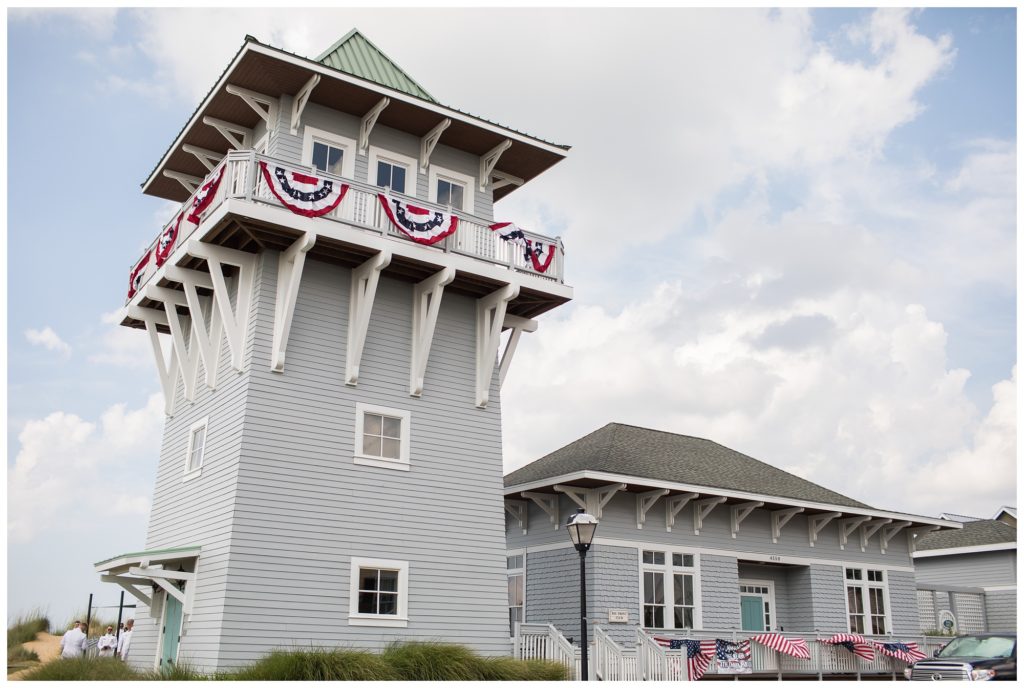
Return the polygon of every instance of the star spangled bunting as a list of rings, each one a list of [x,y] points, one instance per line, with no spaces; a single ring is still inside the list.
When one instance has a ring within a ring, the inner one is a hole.
[[[898,642],[886,643],[876,643],[874,644],[878,651],[884,654],[906,663],[911,664],[926,658],[926,654],[920,650],[918,644],[913,642],[907,643]]]
[[[524,259],[530,261],[535,271],[543,274],[549,269],[555,253],[555,244],[536,241],[527,238],[523,230],[513,223],[507,222],[502,222],[489,225],[490,230],[498,232],[502,240],[522,247]]]
[[[349,188],[349,185],[311,175],[275,164],[272,172],[266,161],[258,161],[265,182],[272,193],[283,205],[294,213],[308,217],[319,217],[331,212],[340,204]]]
[[[459,218],[455,215],[440,211],[431,210],[407,203],[383,193],[377,193],[378,199],[391,223],[401,232],[417,243],[430,245],[438,242],[456,231]]]
[[[130,274],[128,296],[129,299],[135,295],[143,280],[143,273],[149,263],[153,251],[147,251],[133,268]]]
[[[723,661],[728,661],[733,658],[741,660],[749,660],[751,656],[750,641],[748,640],[734,642],[717,638],[715,650],[717,659]]]
[[[157,267],[162,266],[169,256],[175,246],[179,233],[180,227],[184,212],[181,212],[176,219],[165,228],[158,239],[153,252]]]
[[[827,639],[821,639],[820,642],[835,645],[841,645],[857,656],[868,661],[874,661],[875,655],[873,643],[869,641],[862,636],[857,634],[839,633]]]
[[[192,205],[186,218],[192,224],[198,225],[200,221],[200,216],[213,201],[219,187],[225,169],[225,165],[221,165],[210,175],[204,181],[198,192],[193,199]]]
[[[716,656],[717,644],[715,640],[695,640],[657,636],[652,637],[657,644],[670,650],[685,650],[689,680],[699,680],[706,672],[712,660]]]
[[[810,660],[810,652],[805,640],[801,638],[788,638],[778,633],[766,633],[753,636],[750,639],[778,652],[792,656],[799,659]]]

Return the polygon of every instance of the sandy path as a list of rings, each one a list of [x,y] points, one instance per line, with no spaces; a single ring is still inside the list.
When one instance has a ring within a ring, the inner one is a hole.
[[[28,650],[34,651],[40,658],[43,664],[58,658],[60,653],[60,644],[61,636],[53,635],[43,632],[37,635],[35,640],[24,643],[23,646]],[[19,680],[20,676],[32,669],[26,669],[7,675],[7,680]]]

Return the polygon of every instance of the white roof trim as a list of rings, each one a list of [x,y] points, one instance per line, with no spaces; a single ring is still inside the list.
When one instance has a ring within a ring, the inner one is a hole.
[[[133,566],[137,566],[145,562],[153,564],[184,559],[199,558],[201,547],[196,547],[172,552],[157,552],[150,554],[143,552],[124,555],[108,561],[98,563],[94,565],[96,571],[102,573],[109,572],[119,569],[127,569]]]
[[[912,522],[916,524],[936,525],[947,529],[962,529],[962,524],[944,519],[920,516],[861,507],[851,507],[733,490],[609,473],[585,470],[506,487],[505,492],[507,497],[521,492],[579,479],[591,479],[656,488],[665,488],[688,492],[747,500],[761,500],[767,503],[842,512],[843,514],[860,515]]]
[[[1012,550],[1016,550],[1017,546],[1016,542],[1007,542],[984,545],[957,547],[916,551],[912,554],[915,559],[931,557],[999,551]]]

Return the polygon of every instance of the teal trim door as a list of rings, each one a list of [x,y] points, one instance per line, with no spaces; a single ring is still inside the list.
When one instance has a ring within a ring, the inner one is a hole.
[[[765,631],[764,622],[765,618],[764,605],[764,599],[760,596],[741,596],[741,616],[742,630],[747,631]]]
[[[164,623],[162,631],[162,641],[160,659],[160,668],[168,668],[176,663],[182,623],[182,606],[181,602],[169,594],[165,594],[164,613]]]

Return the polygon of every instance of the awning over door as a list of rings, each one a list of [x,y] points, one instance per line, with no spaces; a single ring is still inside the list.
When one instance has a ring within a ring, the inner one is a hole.
[[[189,615],[191,611],[200,552],[199,545],[122,554],[94,564],[95,570],[101,574],[101,581],[117,584],[138,600],[149,607],[151,616],[158,616],[163,598],[153,594],[162,590],[182,603],[184,615]]]

